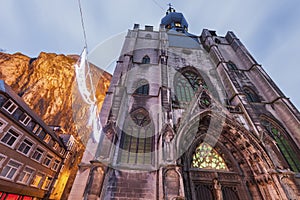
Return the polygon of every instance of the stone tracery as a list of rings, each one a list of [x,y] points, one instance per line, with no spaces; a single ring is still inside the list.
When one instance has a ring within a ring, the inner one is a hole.
[[[192,161],[192,167],[203,169],[209,169],[224,170],[228,170],[228,169],[224,160],[223,159],[209,144],[205,143],[201,143],[197,148],[193,156]]]

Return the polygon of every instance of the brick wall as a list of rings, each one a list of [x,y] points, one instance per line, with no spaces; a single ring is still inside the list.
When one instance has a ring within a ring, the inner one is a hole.
[[[139,200],[156,199],[156,172],[126,172],[122,171],[112,170],[111,175],[108,181],[107,187],[103,188],[105,194],[104,199],[121,200],[129,199],[132,200]]]

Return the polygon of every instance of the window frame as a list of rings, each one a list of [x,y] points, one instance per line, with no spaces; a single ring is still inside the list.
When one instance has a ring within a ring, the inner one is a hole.
[[[15,128],[16,127],[11,126],[3,135],[0,140],[1,143],[11,148],[14,148],[20,139],[23,135],[22,132]],[[12,137],[9,138],[9,140],[8,138],[6,142],[2,141],[6,136],[8,133],[12,135],[10,136],[14,135],[16,137],[12,145],[10,145],[8,144]],[[17,138],[14,134],[15,133],[8,132],[11,130],[17,134],[18,134]]]
[[[47,133],[41,126],[39,130],[36,134],[41,140],[45,140],[44,139],[46,136]]]
[[[64,147],[61,147],[60,152],[59,150],[60,155],[64,156],[63,155],[65,154],[66,150],[65,151]]]
[[[32,119],[25,111],[20,117],[19,122],[25,126],[27,126],[30,122]],[[24,119],[20,119],[23,118],[24,115],[25,116]]]
[[[33,133],[37,135],[38,133],[36,132],[41,131],[40,128],[41,128],[39,124],[37,122],[32,130]]]
[[[190,103],[199,89],[200,85],[201,86],[205,88],[207,87],[207,85],[203,78],[197,70],[189,67],[176,72],[173,81],[174,88],[175,92],[174,91],[176,101],[178,101],[181,103]]]
[[[47,166],[45,167],[51,168],[53,160],[55,157],[52,155],[48,153],[47,153],[42,162],[42,165]],[[48,158],[51,157],[51,159]],[[48,161],[47,160],[49,160],[49,164]]]
[[[34,175],[30,184],[30,186],[37,188],[41,188],[42,184],[43,185],[45,177],[45,173],[43,173],[39,171],[37,171]],[[32,184],[35,182],[36,178],[38,175],[42,175],[39,177],[41,177],[37,183],[38,184]]]
[[[0,133],[2,133],[7,125],[8,125],[8,122],[2,118],[0,116],[0,123],[3,123],[1,124],[3,125],[0,124]]]
[[[41,187],[41,189],[45,190],[49,190],[50,187],[53,181],[54,180],[52,176],[47,175],[46,177],[45,175],[45,178]],[[51,180],[50,181],[47,179],[51,178]]]
[[[19,175],[17,182],[25,185],[29,185],[32,180],[32,178],[33,178],[36,171],[35,169],[26,165],[22,171]],[[31,170],[33,171],[31,173],[27,172],[29,171],[25,172],[26,168],[30,169]],[[26,177],[28,177],[27,181],[24,181],[25,176]],[[22,180],[20,180],[20,179],[22,175],[23,172],[24,174],[22,178]],[[27,176],[28,175],[30,176]]]
[[[25,137],[19,145],[17,149],[18,152],[26,156],[29,156],[34,148],[35,144],[36,146],[35,142],[33,142],[30,138],[26,137]],[[25,139],[26,140],[31,143],[33,144],[30,146],[30,145],[27,144],[26,144],[27,146],[25,146],[23,150],[20,150],[22,144],[25,143]],[[27,153],[24,152],[24,150],[28,145],[30,147]]]
[[[149,95],[150,87],[149,83],[148,81],[144,79],[141,79],[137,81],[136,85],[136,89],[134,91],[133,95]]]
[[[152,165],[153,163],[154,154],[152,153],[155,146],[154,141],[155,137],[152,131],[153,127],[153,123],[150,117],[148,112],[143,108],[138,108],[130,113],[130,114],[126,120],[124,128],[121,136],[120,149],[119,148],[118,164],[123,165],[133,165],[131,164],[140,165]],[[140,113],[144,114],[144,118],[142,119],[139,117],[133,117],[137,114],[142,114]],[[136,134],[131,134],[134,132]]]
[[[4,163],[7,158],[7,156],[1,153],[0,154],[0,159],[2,157],[4,158],[0,160],[0,168],[2,168],[2,164]]]
[[[66,146],[68,151],[74,151],[72,150],[76,147],[75,144],[76,146],[75,140],[74,140],[70,138],[67,143]]]
[[[2,108],[7,112],[10,114],[13,114],[18,107],[18,106],[15,102],[10,99],[9,99],[3,104]],[[9,103],[12,103],[7,107],[5,106]],[[15,106],[12,110],[10,109],[14,106]]]
[[[71,157],[72,153],[69,151],[68,150],[65,158],[68,159]]]
[[[58,149],[59,145],[57,141],[55,141],[53,145],[53,149],[56,150]]]
[[[298,153],[294,146],[293,142],[289,137],[286,131],[278,124],[271,119],[270,119],[263,117],[261,119],[262,126],[266,129],[268,133],[272,138],[275,142],[277,147],[283,158],[291,170],[299,174],[300,170],[300,163]]]
[[[150,64],[151,62],[151,60],[149,56],[147,55],[146,55],[142,58],[142,62],[140,63],[145,64]]]
[[[46,134],[43,140],[45,143],[49,144],[49,143],[51,139],[52,138],[50,134],[46,133]]]
[[[61,160],[59,160],[55,158],[51,167],[52,170],[57,171],[59,167],[60,163],[61,165]],[[57,161],[57,162],[56,163],[56,161]]]
[[[2,169],[0,173],[0,177],[3,179],[14,181],[14,180],[18,173],[21,168],[22,168],[23,165],[24,164],[16,160],[12,159],[10,159]],[[6,176],[1,175],[4,170],[7,166],[9,166],[10,164],[10,168],[5,175]],[[13,173],[12,177],[10,178],[7,176],[11,173],[11,169],[15,169],[15,171]],[[10,162],[14,162],[19,165],[17,168],[11,164],[10,163]]]
[[[39,163],[41,163],[41,162],[43,159],[45,152],[46,152],[45,149],[44,149],[39,146],[37,146],[31,156],[31,159]],[[38,161],[37,159],[36,159],[32,156],[34,156],[36,151],[38,151],[39,148],[42,152],[43,153],[40,152],[38,153],[42,153],[39,155],[41,155]]]

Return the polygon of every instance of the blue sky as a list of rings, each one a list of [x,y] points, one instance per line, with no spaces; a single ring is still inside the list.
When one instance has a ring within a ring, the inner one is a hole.
[[[92,0],[81,0],[82,8],[86,31],[88,48],[91,50],[116,34],[123,33],[132,28],[134,23],[138,23],[142,25],[151,25],[158,27],[161,19],[165,14],[169,1],[173,4],[176,10],[184,14],[189,24],[189,31],[194,34],[199,35],[204,27],[216,31],[218,35],[224,35],[230,30],[234,32],[256,59],[265,69],[276,83],[298,108],[300,108],[300,96],[299,92],[300,80],[298,76],[300,69],[299,61],[300,53],[297,49],[300,45],[300,14],[299,10],[300,1],[296,0],[277,1],[271,0],[228,0],[224,1],[218,0],[190,0],[186,1],[172,0],[132,0],[122,1],[112,0],[108,1]],[[37,57],[41,51],[68,54],[80,54],[84,45],[83,36],[78,5],[78,0],[0,0],[0,21],[1,25],[0,38],[0,48],[8,53],[20,52],[31,57]]]

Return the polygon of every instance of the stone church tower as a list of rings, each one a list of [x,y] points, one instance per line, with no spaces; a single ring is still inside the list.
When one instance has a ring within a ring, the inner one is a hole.
[[[170,7],[162,20],[158,31],[153,30],[153,26],[146,26],[143,30],[135,23],[133,30],[128,31],[100,116],[100,121],[103,128],[99,141],[91,139],[88,145],[69,198],[74,199],[163,199],[170,200],[181,199],[232,200],[263,199],[299,199],[300,193],[300,114],[287,97],[283,94],[234,33],[230,31],[224,36],[218,36],[215,31],[204,29],[200,35],[194,35],[188,32],[188,24],[183,15]]]

